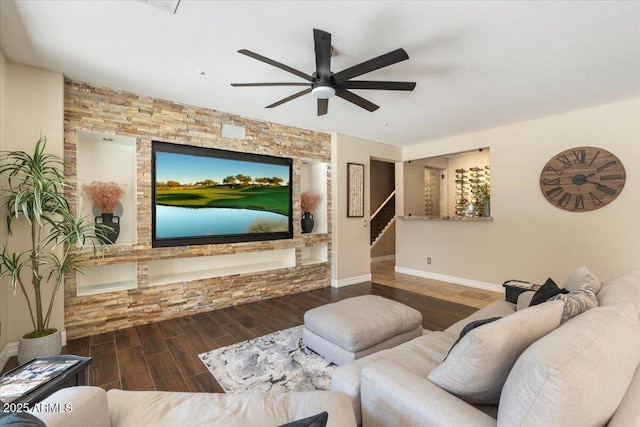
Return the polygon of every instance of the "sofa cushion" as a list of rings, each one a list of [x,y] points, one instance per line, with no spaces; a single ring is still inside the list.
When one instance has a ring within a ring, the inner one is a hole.
[[[322,391],[279,393],[239,393],[235,394],[146,391],[127,391],[112,389],[107,392],[112,427],[168,426],[189,426],[193,427],[218,426],[251,427],[261,425],[277,426],[295,420],[311,416],[326,410],[329,415],[326,427],[356,426],[352,405],[348,397],[342,393]]]
[[[607,425],[607,427],[617,427],[640,426],[640,405],[637,404],[640,402],[640,365],[638,365],[630,385],[622,401],[616,410],[616,412]]]
[[[560,294],[553,298],[553,300],[561,300],[565,302],[562,319],[562,323],[590,309],[598,306],[598,302],[595,294],[590,285],[585,285],[580,288],[567,294]]]
[[[545,302],[550,299],[560,294],[565,293],[569,293],[569,291],[565,289],[559,288],[555,282],[549,277],[546,282],[535,292],[528,306],[533,306]]]
[[[529,345],[559,326],[563,311],[564,301],[550,301],[515,313],[473,330],[466,335],[443,362],[428,374],[428,378],[437,385],[470,403],[498,404],[501,390],[511,368],[519,356]]]
[[[622,306],[598,307],[568,321],[562,326],[536,342],[521,355],[511,371],[505,384],[499,405],[498,426],[570,426],[585,425],[585,419],[591,425],[606,425],[625,395],[640,359],[640,324],[637,313],[631,304]]]
[[[578,268],[571,272],[565,280],[562,287],[566,289],[570,292],[576,290],[586,284],[589,284],[593,290],[596,294],[600,291],[601,284],[600,280],[594,275],[584,266]]]
[[[607,280],[603,283],[600,291],[597,295],[598,302],[602,306],[616,305],[623,303],[634,303],[640,315],[640,270],[635,270]]]
[[[535,293],[534,291],[525,291],[520,294],[517,299],[516,307],[516,311],[518,311],[529,307],[529,305]]]
[[[434,331],[393,348],[377,352],[337,368],[332,377],[331,390],[343,392],[350,396],[357,424],[361,424],[361,404],[360,385],[362,369],[372,363],[379,360],[391,360],[413,373],[418,373],[423,376],[437,366],[445,357],[457,337],[450,333],[442,331]]]

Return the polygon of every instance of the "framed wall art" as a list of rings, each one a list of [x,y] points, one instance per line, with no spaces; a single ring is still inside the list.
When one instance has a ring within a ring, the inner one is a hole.
[[[364,217],[364,164],[347,163],[347,217]]]

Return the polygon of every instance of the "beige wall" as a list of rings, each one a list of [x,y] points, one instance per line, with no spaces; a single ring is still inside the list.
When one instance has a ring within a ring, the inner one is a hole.
[[[365,188],[364,213],[370,212],[371,201],[369,196],[370,191],[369,163],[371,158],[395,162],[401,160],[402,148],[339,134],[332,134],[332,208],[333,212],[332,231],[333,239],[332,250],[332,286],[338,286],[360,282],[369,278],[370,272],[370,241],[369,214],[362,218],[347,218],[347,163],[359,163],[365,165]]]
[[[542,283],[548,276],[561,283],[572,269],[585,265],[602,280],[640,266],[640,223],[637,219],[640,196],[640,99],[615,103],[409,147],[404,149],[404,160],[435,156],[489,146],[491,155],[491,213],[495,220],[490,222],[398,221],[396,266],[430,275],[440,275],[497,284],[515,278]],[[538,182],[541,169],[551,157],[563,150],[577,146],[597,146],[613,152],[623,162],[627,175],[625,188],[615,201],[601,209],[589,212],[567,212],[549,204],[541,193]],[[426,257],[432,257],[432,265],[426,265]]]
[[[6,61],[3,66],[2,79],[2,101],[1,146],[2,150],[23,150],[30,153],[41,135],[47,136],[47,152],[63,157],[63,74]],[[5,284],[2,295],[3,301],[0,305],[2,312],[2,343],[16,342],[23,335],[33,330],[24,298],[18,291],[15,298],[6,289],[10,287]],[[28,247],[29,233],[25,223],[13,229],[13,234],[7,238],[2,234],[3,242],[8,239],[9,247],[14,250],[23,250]],[[50,327],[63,328],[63,293],[61,288],[57,294]],[[51,288],[46,288],[44,292],[45,301],[49,300]]]

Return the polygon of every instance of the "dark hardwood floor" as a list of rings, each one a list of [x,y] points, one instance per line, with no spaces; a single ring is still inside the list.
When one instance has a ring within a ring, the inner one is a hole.
[[[303,315],[307,310],[324,304],[359,295],[374,294],[401,302],[420,311],[423,316],[423,327],[432,330],[442,330],[478,309],[471,307],[383,285],[365,283],[336,289],[328,288],[202,313],[69,341],[63,349],[63,354],[73,354],[92,357],[93,363],[89,368],[88,383],[107,389],[185,391],[224,392],[220,386],[200,360],[197,354],[284,329],[303,324]],[[7,371],[17,366],[16,358],[12,357],[2,371]]]

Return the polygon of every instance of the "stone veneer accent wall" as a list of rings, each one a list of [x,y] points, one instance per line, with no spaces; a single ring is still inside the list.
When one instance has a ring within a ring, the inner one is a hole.
[[[97,265],[138,262],[137,289],[110,292],[87,296],[77,296],[75,275],[67,275],[64,287],[65,309],[65,325],[68,338],[76,338],[186,315],[329,286],[330,282],[330,262],[308,265],[301,265],[301,248],[305,246],[327,245],[331,260],[331,234],[301,234],[300,220],[301,212],[299,198],[300,192],[301,166],[304,161],[327,163],[327,229],[331,230],[330,178],[331,146],[329,135],[201,108],[65,80],[64,108],[65,160],[76,165],[77,131],[89,131],[137,138],[137,244],[113,247],[104,257],[89,259],[88,264]],[[294,239],[288,240],[151,249],[151,139],[205,147],[210,147],[293,158]],[[154,260],[262,251],[295,247],[297,266],[260,273],[242,274],[148,287],[147,262]],[[221,137],[221,124],[244,126],[246,138],[242,140]],[[66,172],[71,179],[75,179],[75,172],[70,169]],[[70,189],[71,196],[77,189]]]

